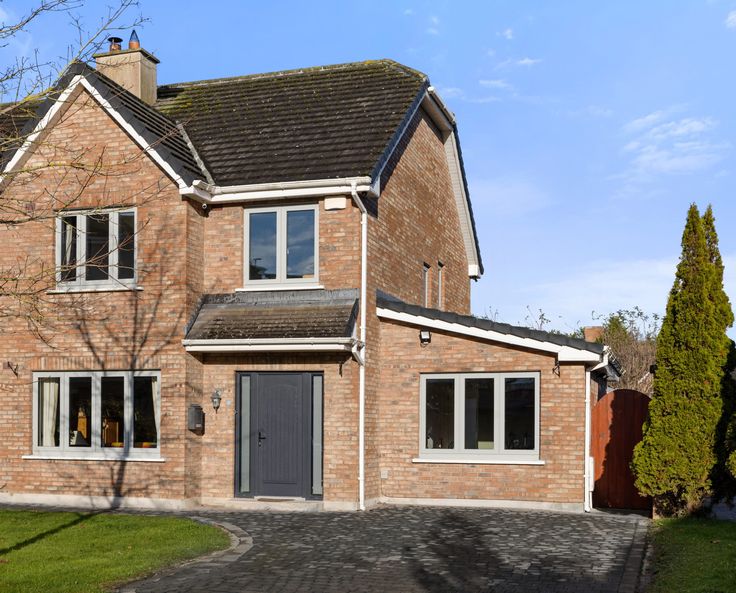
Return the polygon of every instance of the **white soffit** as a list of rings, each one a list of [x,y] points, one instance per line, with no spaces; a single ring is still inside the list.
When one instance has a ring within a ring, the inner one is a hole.
[[[601,361],[601,355],[587,350],[557,344],[532,338],[522,337],[474,327],[469,327],[461,324],[444,321],[407,313],[394,311],[390,309],[378,307],[377,312],[378,317],[423,327],[510,345],[555,354],[559,362],[575,362],[596,363]]]

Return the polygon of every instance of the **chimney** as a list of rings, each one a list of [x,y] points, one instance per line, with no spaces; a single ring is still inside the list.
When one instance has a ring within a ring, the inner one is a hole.
[[[157,97],[157,65],[159,61],[155,56],[140,47],[139,39],[134,29],[131,34],[127,49],[122,49],[122,39],[118,37],[110,37],[108,40],[110,44],[108,52],[94,55],[97,70],[149,104],[154,104]]]
[[[596,342],[602,337],[604,329],[602,326],[591,326],[583,328],[584,335],[584,339],[589,342]]]

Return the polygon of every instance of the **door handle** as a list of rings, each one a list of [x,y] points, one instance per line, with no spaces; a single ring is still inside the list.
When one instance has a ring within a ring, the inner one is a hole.
[[[262,441],[266,439],[265,433],[259,430],[258,433],[258,445],[260,448]]]

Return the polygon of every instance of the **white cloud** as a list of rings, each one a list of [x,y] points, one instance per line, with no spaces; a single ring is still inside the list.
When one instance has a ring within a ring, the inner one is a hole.
[[[507,28],[502,31],[498,33],[498,35],[508,40],[512,40],[514,37],[514,33],[512,28]]]
[[[439,31],[438,29],[433,27],[430,27],[426,29],[426,33],[432,35],[439,35]]]
[[[618,177],[626,180],[628,184],[650,181],[654,176],[662,174],[685,174],[708,169],[722,160],[731,145],[727,142],[716,139],[714,133],[719,123],[711,117],[688,117],[672,118],[674,114],[682,110],[683,106],[675,106],[653,112],[624,124],[623,132],[631,138],[623,145],[622,152],[629,155],[630,161],[628,171]],[[633,186],[623,193],[633,194]]]
[[[484,87],[493,89],[510,91],[514,89],[513,85],[502,79],[482,79],[484,80],[479,80],[479,84]]]
[[[486,51],[486,55],[491,58],[495,57],[496,53],[497,52],[493,49],[489,49]]]
[[[407,16],[410,16],[414,14],[414,10],[410,8],[408,8],[404,10],[403,14]]]
[[[440,21],[440,20],[436,15],[435,17],[434,15],[429,17],[430,23],[436,26],[437,25],[439,25]]]
[[[734,11],[729,12],[726,18],[725,23],[726,27],[730,29],[736,29],[736,10],[732,10]]]
[[[524,57],[524,58],[517,60],[516,64],[520,66],[530,66],[535,65],[541,62],[543,60],[539,59],[535,59],[527,57]]]

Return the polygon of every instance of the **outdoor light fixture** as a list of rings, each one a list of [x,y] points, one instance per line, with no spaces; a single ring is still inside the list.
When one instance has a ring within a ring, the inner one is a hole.
[[[431,334],[430,330],[425,329],[421,329],[419,333],[420,343],[423,345],[429,344],[431,341]]]
[[[216,414],[220,406],[222,397],[221,394],[220,389],[215,389],[211,397],[212,404]]]

